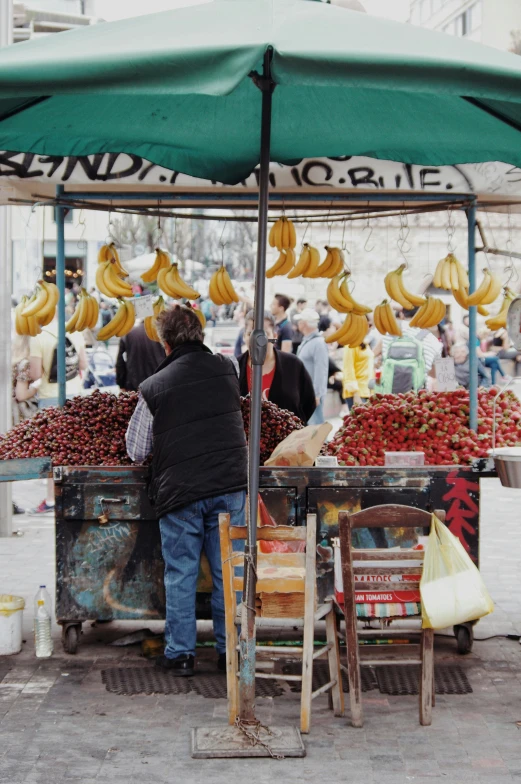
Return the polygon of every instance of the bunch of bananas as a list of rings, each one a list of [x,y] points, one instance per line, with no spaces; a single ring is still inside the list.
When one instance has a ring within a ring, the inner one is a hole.
[[[119,272],[121,265],[113,258],[99,263],[96,272],[96,284],[99,291],[106,296],[110,298],[132,297],[132,288],[129,283],[124,280],[121,275],[126,273]]]
[[[25,335],[34,336],[40,332],[41,327],[47,326],[54,318],[59,297],[59,291],[56,285],[39,279],[37,289],[30,299],[24,296],[15,310],[15,329],[19,335]]]
[[[80,332],[87,328],[92,329],[96,326],[99,313],[99,306],[97,301],[92,295],[91,297],[83,287],[80,292],[79,300],[73,314],[65,326],[66,332],[71,333],[76,331]]]
[[[408,310],[424,305],[426,301],[424,297],[416,295],[406,289],[403,280],[403,273],[406,268],[406,264],[402,264],[397,269],[390,272],[385,276],[384,282],[387,293],[390,298]]]
[[[384,299],[381,304],[375,307],[374,312],[374,325],[380,333],[384,335],[388,334],[394,336],[401,336],[402,334],[401,328],[397,322],[395,315],[390,303],[387,299]]]
[[[157,282],[160,289],[169,296],[175,299],[196,299],[200,297],[200,294],[183,280],[180,275],[177,263],[174,263],[160,269],[157,275]]]
[[[326,256],[324,260],[318,267],[315,277],[320,278],[332,278],[344,271],[345,260],[343,251],[337,247],[325,246]]]
[[[468,291],[469,287],[469,281],[467,272],[461,264],[451,252],[444,259],[440,260],[436,268],[433,279],[433,284],[436,288],[440,288],[446,290],[453,290]]]
[[[153,316],[148,316],[144,318],[144,325],[145,331],[149,339],[156,342],[160,342],[159,336],[157,332],[156,323],[157,318],[161,312],[162,312],[166,309],[166,305],[162,296],[159,296],[153,305]]]
[[[351,348],[355,348],[361,345],[368,332],[368,323],[365,315],[359,315],[353,312],[349,312],[346,316],[344,323],[337,331],[325,338],[326,343],[331,343],[336,342],[342,346],[348,346]]]
[[[294,267],[296,259],[295,251],[291,248],[281,250],[277,260],[266,272],[266,277],[271,278],[275,276],[288,274]]]
[[[296,234],[293,222],[282,215],[273,225],[270,230],[268,240],[270,247],[277,248],[280,252],[281,250],[294,249],[296,246]]]
[[[23,316],[22,311],[29,305],[29,298],[24,295],[15,309],[15,328],[18,335],[35,337],[41,330],[41,326],[38,322],[35,316]]]
[[[468,297],[468,302],[469,306],[488,305],[492,304],[500,294],[502,287],[501,279],[496,275],[490,272],[487,267],[483,269],[484,276],[482,281],[478,288]]]
[[[429,329],[438,325],[444,319],[446,312],[446,306],[444,302],[438,298],[432,297],[427,297],[425,304],[421,306],[410,322],[410,327],[417,327],[423,329]]]
[[[493,332],[506,327],[508,310],[513,299],[515,299],[516,295],[512,290],[505,286],[503,302],[497,315],[487,319],[485,322],[486,326]]]
[[[170,258],[167,252],[156,247],[156,256],[152,267],[141,275],[141,279],[143,282],[148,284],[153,283],[157,280],[158,274],[162,269],[168,269],[170,266]]]
[[[317,277],[317,272],[320,265],[320,255],[318,249],[304,242],[303,248],[297,263],[288,275],[288,279],[293,279],[300,276],[304,277],[313,278]]]
[[[347,285],[347,279],[350,273],[346,272],[335,276],[328,285],[327,292],[327,298],[329,303],[333,309],[340,313],[353,313],[356,315],[365,315],[371,312],[372,309],[357,302],[352,296]]]
[[[233,302],[238,302],[239,298],[234,288],[229,275],[223,264],[212,276],[209,283],[209,295],[211,300],[217,305],[229,305]]]
[[[97,340],[104,341],[116,336],[121,338],[128,334],[134,325],[135,321],[135,311],[132,302],[121,300],[117,312],[110,322],[100,329],[97,335]]]
[[[471,306],[469,302],[470,298],[467,291],[463,290],[456,289],[452,291],[454,298],[459,305],[466,310]],[[478,305],[477,308],[478,313],[483,316],[489,316],[489,311],[482,305]]]
[[[119,276],[125,278],[129,276],[128,272],[121,263],[118,252],[114,243],[106,244],[101,247],[98,253],[98,264],[102,264],[108,261],[113,261],[116,266],[116,271]]]

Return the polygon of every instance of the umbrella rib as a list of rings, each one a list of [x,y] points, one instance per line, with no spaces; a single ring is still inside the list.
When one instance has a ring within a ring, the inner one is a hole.
[[[488,106],[484,103],[474,97],[468,96],[462,96],[463,100],[464,100],[488,114],[521,133],[521,124],[518,123],[502,114],[501,112]]]
[[[41,96],[37,98],[30,99],[10,110],[4,113],[0,117],[0,122],[10,118],[32,107],[49,99],[52,96]]]

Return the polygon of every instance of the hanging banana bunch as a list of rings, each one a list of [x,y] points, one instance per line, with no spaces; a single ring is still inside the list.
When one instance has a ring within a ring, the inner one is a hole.
[[[120,273],[118,269],[122,266],[113,258],[99,263],[96,272],[96,286],[100,292],[109,298],[132,297],[132,288],[129,283],[122,279],[121,275],[129,273]]]
[[[234,288],[229,275],[223,264],[212,276],[209,283],[209,296],[213,303],[218,306],[225,305],[229,305],[233,302],[238,302],[239,298]]]
[[[100,329],[97,335],[97,341],[104,341],[116,336],[121,338],[128,334],[134,325],[135,321],[135,310],[132,302],[121,300],[117,312],[110,322]]]
[[[302,276],[302,277],[315,278],[320,264],[320,255],[318,249],[304,242],[303,248],[297,263],[288,275],[288,279],[293,279]]]
[[[403,273],[406,268],[406,264],[401,264],[397,269],[390,272],[385,276],[384,282],[387,293],[391,299],[395,301],[403,307],[408,310],[424,305],[426,301],[424,297],[415,294],[406,289],[403,280]]]
[[[336,342],[342,346],[348,346],[351,348],[355,348],[361,345],[367,335],[368,329],[368,323],[365,315],[359,315],[351,312],[346,315],[344,323],[337,331],[325,338],[325,343],[331,343]]]
[[[337,247],[325,246],[326,256],[324,260],[317,269],[315,277],[320,278],[332,278],[344,271],[345,258],[343,251]]]
[[[402,332],[401,328],[397,321],[389,300],[384,299],[381,304],[374,308],[374,324],[377,330],[383,335],[401,336]]]
[[[446,290],[453,290],[468,291],[469,287],[469,282],[468,275],[466,270],[451,252],[445,258],[439,261],[434,274],[433,281],[434,287]]]
[[[92,329],[96,326],[98,320],[99,310],[99,306],[97,300],[92,296],[82,287],[79,298],[75,311],[65,326],[66,332],[70,333],[75,332],[80,332],[87,328]]]
[[[116,267],[116,271],[119,276],[124,278],[129,276],[128,272],[121,263],[118,252],[114,243],[112,243],[103,245],[98,252],[98,264],[102,264],[108,261],[113,261]]]
[[[372,312],[371,308],[357,302],[352,296],[347,285],[347,279],[350,273],[345,272],[335,276],[328,285],[327,292],[327,298],[329,303],[333,309],[340,313],[353,313],[356,315],[365,315]]]
[[[276,221],[271,228],[268,239],[270,247],[276,248],[280,251],[290,249],[294,249],[296,246],[296,234],[294,225],[292,221],[287,219],[284,215]]]
[[[485,322],[486,326],[493,332],[506,327],[508,310],[513,299],[515,299],[516,295],[512,290],[505,286],[504,291],[504,298],[500,309],[497,315],[487,319]]]
[[[468,293],[467,291],[463,291],[456,289],[452,291],[454,298],[459,305],[466,310],[469,310],[470,305]],[[489,311],[482,305],[477,305],[477,309],[478,313],[482,316],[489,316]]]
[[[18,335],[34,337],[41,332],[41,327],[38,323],[36,316],[24,316],[22,311],[34,303],[34,294],[33,296],[33,303],[27,296],[23,296],[15,309],[15,328]]]
[[[153,303],[153,316],[148,316],[144,318],[144,325],[145,331],[149,339],[156,342],[161,342],[156,327],[158,315],[166,309],[166,305],[162,296],[161,296]]]
[[[141,279],[144,283],[149,284],[153,283],[157,280],[158,274],[162,269],[168,269],[170,266],[170,258],[168,253],[156,247],[156,255],[153,266],[141,275]]]
[[[442,321],[446,314],[446,305],[441,299],[433,297],[427,297],[425,304],[421,306],[410,322],[410,327],[417,327],[423,329],[429,329],[436,326]]]
[[[271,278],[275,276],[284,275],[288,274],[294,267],[296,260],[296,256],[295,252],[292,248],[281,250],[277,260],[266,272],[266,277]]]
[[[483,268],[483,280],[479,286],[468,298],[468,302],[469,306],[488,305],[492,304],[498,297],[502,289],[502,283],[499,277],[488,270],[488,268]]]
[[[179,271],[177,263],[174,263],[165,268],[160,269],[157,275],[157,282],[160,289],[169,296],[175,299],[196,299],[200,297],[200,293],[187,284],[181,277]]]
[[[40,332],[40,328],[49,325],[54,317],[56,312],[56,308],[59,298],[59,290],[55,284],[41,280],[39,280],[35,292],[29,300],[26,296],[23,307],[17,306],[15,313],[19,313],[21,317],[17,319],[15,314],[15,327],[18,334],[22,334],[34,336]],[[24,333],[18,330],[26,330]]]

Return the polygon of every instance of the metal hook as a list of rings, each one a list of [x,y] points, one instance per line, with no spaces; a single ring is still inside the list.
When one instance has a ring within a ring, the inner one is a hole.
[[[351,252],[347,246],[345,242],[346,221],[344,219],[343,226],[342,236],[341,245],[341,250],[347,252],[350,256]]]
[[[448,251],[449,255],[453,253],[455,249],[455,244],[454,246],[453,240],[456,228],[453,217],[453,210],[451,206],[449,206],[447,212],[448,221],[447,222]]]
[[[302,245],[304,245],[304,242],[306,234],[310,225],[310,222],[308,221],[305,228],[304,233],[302,237]]]
[[[368,244],[372,235],[373,231],[373,229],[370,223],[369,217],[367,217],[367,222],[362,231],[364,232],[368,229],[369,233],[367,236],[364,246],[364,251],[369,253],[373,251],[375,247],[374,243],[370,249],[368,246]]]
[[[408,270],[408,260],[405,254],[411,251],[411,245],[407,242],[410,230],[406,213],[400,213],[400,228],[397,243],[397,248],[405,263],[405,266]]]

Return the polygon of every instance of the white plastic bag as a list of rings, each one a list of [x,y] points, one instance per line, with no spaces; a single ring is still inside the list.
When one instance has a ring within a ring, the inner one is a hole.
[[[423,573],[420,584],[422,607],[422,624],[424,628],[440,629],[477,619],[492,612],[494,606],[479,572],[459,541],[433,513],[431,520],[431,528],[425,555]]]

